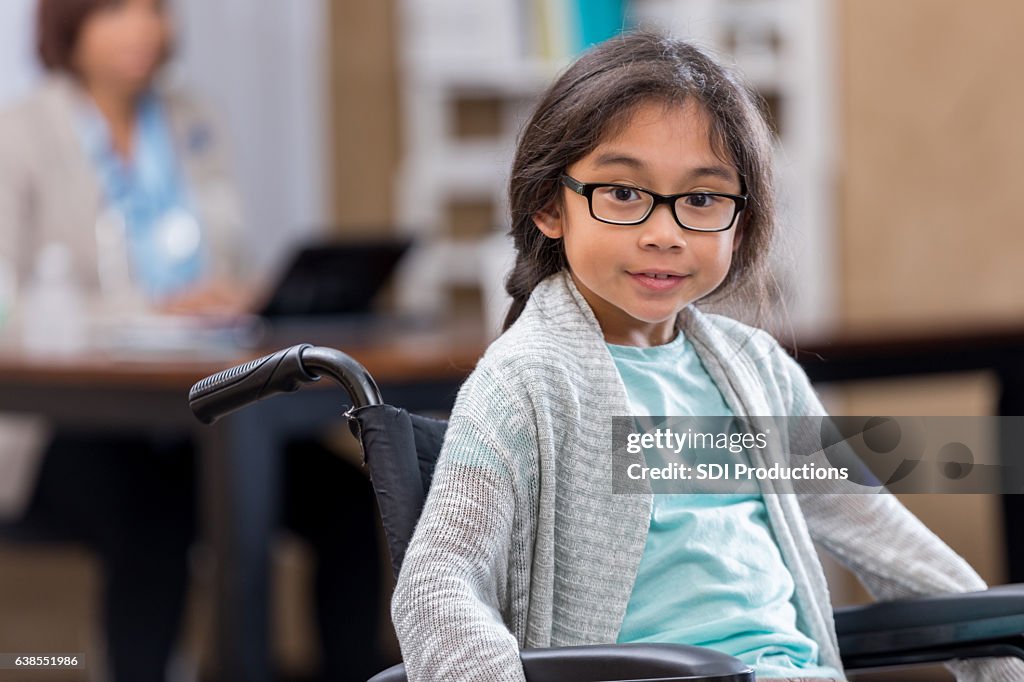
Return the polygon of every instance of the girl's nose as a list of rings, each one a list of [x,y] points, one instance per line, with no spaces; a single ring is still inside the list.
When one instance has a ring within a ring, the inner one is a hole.
[[[679,250],[687,246],[685,232],[676,221],[671,206],[664,204],[656,207],[645,222],[641,224],[641,231],[639,235],[639,246],[646,249],[671,250]]]

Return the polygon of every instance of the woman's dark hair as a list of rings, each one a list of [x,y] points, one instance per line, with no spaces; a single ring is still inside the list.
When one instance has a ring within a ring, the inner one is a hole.
[[[50,71],[62,71],[74,74],[73,57],[82,27],[88,17],[98,10],[117,4],[114,0],[39,0],[37,15],[37,52],[43,66]],[[170,57],[172,46],[167,44],[163,57],[164,62]],[[163,8],[164,4],[160,2],[158,6]]]
[[[692,101],[699,103],[709,115],[712,147],[718,155],[736,165],[750,199],[741,217],[743,235],[725,280],[714,293],[715,298],[750,289],[753,298],[763,300],[767,275],[767,256],[775,229],[776,217],[772,163],[772,135],[759,106],[760,99],[732,73],[692,44],[648,30],[638,30],[612,38],[588,50],[549,87],[520,135],[509,181],[509,205],[517,260],[505,284],[513,301],[503,325],[506,330],[520,315],[532,291],[543,279],[567,267],[562,240],[549,238],[536,227],[532,217],[563,197],[559,177],[568,167],[592,151],[603,140],[621,130],[638,105],[653,101],[672,105]]]

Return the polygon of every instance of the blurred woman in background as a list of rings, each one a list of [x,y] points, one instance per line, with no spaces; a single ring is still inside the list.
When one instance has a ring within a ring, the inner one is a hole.
[[[202,314],[232,314],[243,310],[241,288],[234,285],[239,209],[220,139],[208,116],[192,100],[157,83],[157,75],[172,50],[172,29],[163,3],[156,0],[41,0],[38,11],[38,50],[49,77],[26,100],[0,116],[0,261],[23,291],[48,252],[60,251],[64,277],[87,297],[115,301],[142,300],[149,309]],[[3,515],[25,527],[86,543],[100,555],[103,578],[103,612],[108,662],[114,680],[162,680],[179,631],[187,582],[187,550],[194,534],[194,462],[190,443],[143,434],[115,436],[78,431],[51,432],[46,425],[4,417],[0,437],[1,500]],[[22,310],[23,318],[39,311]]]
[[[245,298],[238,283],[239,209],[221,138],[207,114],[192,99],[161,84],[157,76],[172,50],[172,26],[165,3],[158,0],[39,0],[38,48],[49,77],[29,98],[0,116],[0,262],[23,288],[58,249],[71,282],[110,308],[141,302],[143,310],[228,316],[245,311]],[[102,558],[103,610],[108,664],[115,681],[163,680],[179,631],[188,579],[187,552],[194,535],[194,449],[189,441],[146,433],[111,436],[82,430],[53,432],[44,424],[0,415],[0,515],[18,528],[85,542]],[[316,558],[316,608],[325,680],[364,680],[376,670],[379,575],[372,492],[366,477],[311,437],[288,444],[283,467],[282,521],[312,544]]]
[[[97,221],[121,222],[131,278],[151,304],[198,312],[236,312],[243,303],[238,290],[229,284],[238,274],[234,248],[240,223],[237,197],[226,166],[222,141],[207,115],[191,98],[159,85],[155,78],[172,50],[171,24],[162,2],[158,0],[40,0],[38,18],[38,53],[50,75],[36,92],[0,119],[4,148],[1,170],[4,181],[0,202],[0,255],[15,268],[19,282],[27,280],[36,255],[45,244],[63,243],[73,255],[75,280],[89,290],[107,286],[97,246]]]

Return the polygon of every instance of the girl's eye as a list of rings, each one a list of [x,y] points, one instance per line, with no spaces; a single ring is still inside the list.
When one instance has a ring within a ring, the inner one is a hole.
[[[606,198],[622,203],[633,202],[641,199],[640,193],[636,190],[627,187],[615,186],[604,187],[599,190]]]
[[[720,197],[706,194],[691,194],[684,198],[685,203],[688,207],[695,208],[710,208],[720,201]]]

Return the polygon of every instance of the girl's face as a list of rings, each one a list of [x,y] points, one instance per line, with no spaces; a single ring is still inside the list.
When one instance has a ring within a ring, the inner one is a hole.
[[[73,55],[73,62],[76,70],[86,83],[99,85],[129,93],[138,93],[147,87],[162,62],[170,40],[171,28],[162,0],[111,0],[89,15],[82,24]]]
[[[572,279],[594,312],[607,342],[621,345],[648,346],[664,344],[673,339],[676,316],[684,307],[714,291],[727,275],[735,247],[739,245],[739,217],[732,229],[722,232],[704,233],[685,230],[676,223],[670,205],[658,205],[643,224],[628,226],[608,224],[591,217],[586,197],[563,188],[562,201],[533,216],[537,226],[548,238],[562,239]],[[611,183],[635,186],[662,194],[704,191],[740,194],[741,184],[737,168],[717,156],[711,148],[709,118],[700,105],[690,102],[678,107],[654,102],[639,105],[619,134],[602,141],[593,151],[569,167],[566,174],[584,183]],[[648,278],[645,273],[670,274],[669,280]]]

